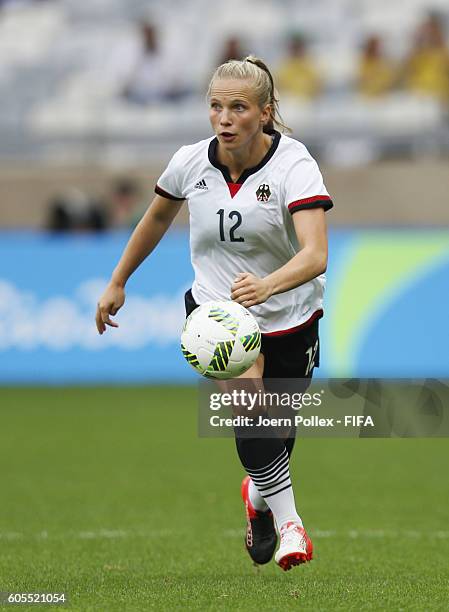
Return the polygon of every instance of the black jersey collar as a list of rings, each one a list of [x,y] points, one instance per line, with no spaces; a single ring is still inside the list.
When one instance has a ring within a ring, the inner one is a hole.
[[[239,178],[235,181],[232,180],[228,167],[222,164],[218,161],[217,154],[218,140],[216,137],[209,143],[208,155],[210,163],[215,167],[222,172],[223,176],[227,183],[231,183],[242,184],[248,177],[257,172],[268,163],[276,151],[280,141],[281,135],[278,131],[274,130],[269,134],[273,136],[273,140],[269,150],[260,162],[254,167],[245,169]]]

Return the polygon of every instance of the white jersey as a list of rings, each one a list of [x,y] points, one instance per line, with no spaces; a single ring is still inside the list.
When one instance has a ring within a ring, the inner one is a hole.
[[[192,265],[195,273],[192,294],[198,305],[210,300],[229,300],[233,282],[239,272],[249,272],[263,278],[287,263],[299,250],[292,215],[298,211],[319,207],[329,210],[333,205],[325,186],[317,164],[303,144],[278,132],[274,132],[272,146],[258,165],[244,171],[237,181],[232,181],[228,168],[220,164],[217,158],[217,138],[212,138],[178,149],[154,189],[161,196],[175,200],[187,199],[190,216],[190,241]],[[276,335],[296,330],[324,314],[322,310],[325,274],[286,292],[271,296],[267,301],[250,309],[258,322],[262,333]]]

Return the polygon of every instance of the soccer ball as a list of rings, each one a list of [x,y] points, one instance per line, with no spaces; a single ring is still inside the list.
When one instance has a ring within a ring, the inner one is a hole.
[[[259,355],[261,343],[261,333],[257,322],[251,313],[238,303],[231,301],[208,301],[194,310],[186,320],[181,337],[181,350],[188,363],[198,372],[204,376],[219,379],[228,379],[236,377],[248,370],[254,363]]]

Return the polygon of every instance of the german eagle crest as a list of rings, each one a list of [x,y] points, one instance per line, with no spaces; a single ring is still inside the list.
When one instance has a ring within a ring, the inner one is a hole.
[[[271,196],[271,192],[270,188],[268,184],[261,184],[258,188],[256,192],[256,196],[258,201],[263,202],[267,202]]]

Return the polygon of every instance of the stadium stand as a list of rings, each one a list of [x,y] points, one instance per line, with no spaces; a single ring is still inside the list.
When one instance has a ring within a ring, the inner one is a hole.
[[[6,159],[118,159],[128,156],[138,159],[166,145],[167,151],[179,144],[208,134],[207,118],[200,102],[210,73],[227,39],[233,36],[241,37],[246,46],[276,67],[285,58],[289,35],[300,32],[307,37],[310,53],[320,72],[325,87],[318,100],[306,101],[287,96],[281,101],[286,122],[316,151],[333,161],[337,142],[338,160],[354,164],[360,157],[370,159],[419,151],[421,147],[444,151],[449,150],[449,140],[444,108],[434,97],[396,91],[383,97],[381,101],[360,99],[354,88],[359,52],[365,38],[375,31],[382,37],[387,53],[398,62],[407,56],[414,32],[430,10],[440,10],[447,23],[447,2],[434,0],[431,5],[421,0],[408,0],[406,12],[396,3],[386,2],[316,0],[313,4],[302,0],[228,2],[225,9],[202,0],[183,2],[146,3],[142,1],[94,0],[88,4],[67,0],[48,0],[35,3],[6,3],[0,12],[0,94],[2,99],[0,157]],[[182,74],[196,93],[179,103],[154,103],[141,107],[129,103],[120,95],[138,40],[138,22],[149,19],[158,27],[161,51],[168,66]]]

